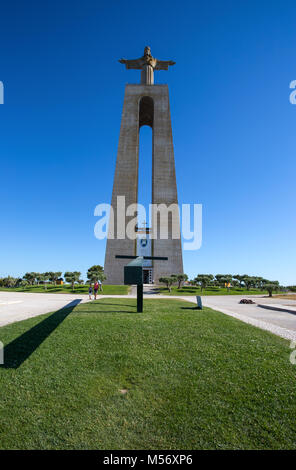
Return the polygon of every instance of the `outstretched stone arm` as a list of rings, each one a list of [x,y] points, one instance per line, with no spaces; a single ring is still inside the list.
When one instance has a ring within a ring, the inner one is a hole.
[[[151,51],[149,46],[146,46],[144,50],[144,55],[138,59],[128,60],[123,58],[119,60],[119,63],[126,65],[126,69],[134,69],[141,70],[141,84],[150,85],[154,85],[154,70],[168,70],[169,66],[175,65],[175,61],[165,61],[159,60],[155,58],[151,55]]]
[[[142,63],[141,59],[129,60],[124,59],[120,59],[119,62],[126,65],[126,69],[142,69],[143,64]]]
[[[156,65],[154,69],[157,70],[168,70],[168,67],[176,64],[175,63],[174,61],[163,61],[157,60],[157,61]]]

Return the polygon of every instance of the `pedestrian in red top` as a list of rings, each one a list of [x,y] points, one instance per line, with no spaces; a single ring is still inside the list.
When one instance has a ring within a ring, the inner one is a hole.
[[[98,282],[96,281],[94,284],[94,297],[96,301],[97,293],[99,286]]]

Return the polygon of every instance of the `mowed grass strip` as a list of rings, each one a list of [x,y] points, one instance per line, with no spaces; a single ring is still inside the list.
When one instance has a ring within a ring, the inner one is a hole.
[[[59,293],[80,294],[88,294],[89,284],[85,285],[75,285],[74,291],[71,285],[56,285],[48,284],[45,289],[44,285],[36,285],[14,288],[8,288],[0,287],[0,291],[11,292],[16,292],[39,293]],[[124,295],[128,294],[129,287],[125,285],[103,285],[103,291],[98,291],[98,295]],[[93,282],[92,285],[93,288]]]
[[[159,289],[160,294],[165,295],[183,295],[181,296],[188,295],[190,296],[195,295],[268,295],[268,291],[257,289],[249,289],[237,287],[232,287],[228,289],[223,287],[208,287],[201,290],[201,287],[195,286],[182,286],[180,289],[176,286],[172,286],[170,294],[168,287],[160,286]]]
[[[189,302],[174,300],[144,300],[144,314],[136,314],[135,299],[103,299],[99,301],[80,305],[71,311],[37,317],[0,328],[0,339],[6,345],[17,339],[16,358],[25,358],[27,350],[36,346],[27,342],[38,344],[38,338],[27,333],[35,326],[41,335],[43,326],[54,320],[56,326],[44,340],[18,368],[13,368],[13,362],[0,369],[0,418],[0,449],[269,449],[296,449],[296,367],[289,362],[290,349],[287,341],[210,309],[195,310]]]

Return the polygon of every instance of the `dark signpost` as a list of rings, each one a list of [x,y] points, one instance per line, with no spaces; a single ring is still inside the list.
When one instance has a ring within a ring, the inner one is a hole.
[[[124,284],[126,285],[137,284],[137,312],[142,314],[143,310],[143,260],[168,260],[168,257],[162,257],[144,256],[142,257],[138,256],[116,255],[115,258],[124,259],[131,259],[133,260],[124,267]]]

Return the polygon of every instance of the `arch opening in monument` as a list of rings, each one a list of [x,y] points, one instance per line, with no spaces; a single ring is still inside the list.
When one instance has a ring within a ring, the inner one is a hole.
[[[137,245],[136,252],[138,256],[152,256],[152,240],[150,239],[149,216],[149,207],[152,202],[152,172],[153,132],[154,108],[154,103],[152,98],[148,96],[143,96],[139,102],[139,145],[138,168],[138,196],[137,200],[140,205],[144,207],[145,212],[141,212],[141,207],[139,207],[138,216]],[[145,260],[143,268],[143,280],[144,284],[151,284],[153,280],[153,268],[151,260]]]
[[[144,96],[140,99],[139,108],[139,128],[141,128],[141,126],[147,125],[153,128],[154,112],[154,103],[152,98],[148,96]]]

